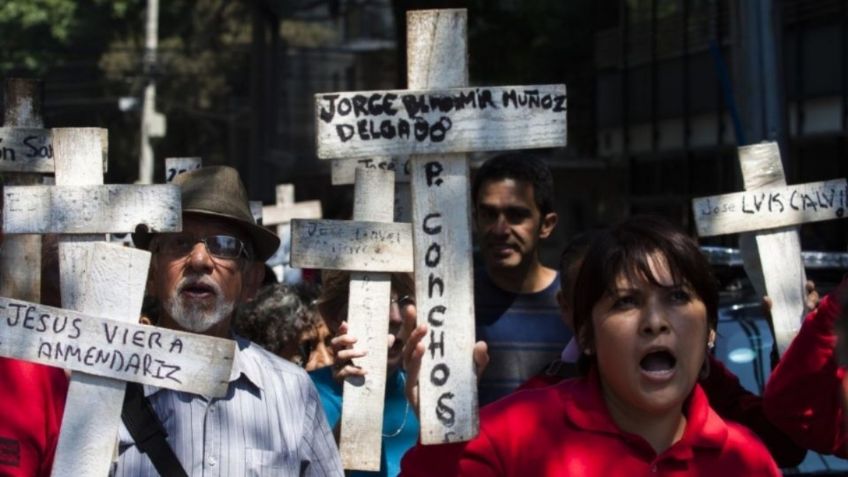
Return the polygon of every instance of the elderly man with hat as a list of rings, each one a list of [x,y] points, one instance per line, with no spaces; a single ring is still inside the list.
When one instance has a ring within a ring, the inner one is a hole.
[[[125,424],[120,429],[118,455],[113,474],[120,476],[156,476],[161,469],[174,469],[164,462],[175,457],[182,469],[164,471],[166,475],[210,475],[231,476],[252,475],[309,476],[342,475],[338,452],[314,387],[305,371],[231,332],[235,306],[252,297],[262,280],[264,272],[263,262],[275,252],[280,242],[276,235],[256,224],[249,210],[246,191],[235,170],[228,167],[208,167],[181,175],[173,182],[182,188],[183,232],[163,234],[137,233],[133,236],[136,246],[153,252],[147,292],[159,301],[158,326],[236,340],[238,345],[226,397],[213,398],[143,385],[143,394],[167,434],[167,448],[148,445],[143,438],[136,442]],[[124,404],[124,423],[129,422]]]

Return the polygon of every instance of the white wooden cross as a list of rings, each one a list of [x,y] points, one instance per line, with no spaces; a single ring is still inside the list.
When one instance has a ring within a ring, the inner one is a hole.
[[[407,12],[408,56],[407,74],[409,91],[382,91],[316,94],[318,156],[323,159],[411,156],[412,211],[415,255],[416,297],[419,321],[426,322],[430,328],[419,384],[421,443],[429,444],[470,440],[478,433],[477,384],[472,356],[474,334],[473,276],[468,161],[463,153],[475,151],[557,147],[566,145],[566,93],[564,85],[468,87],[466,9],[450,10],[424,10]]]
[[[53,172],[52,155],[52,145],[49,140],[49,130],[43,129],[41,83],[36,80],[9,78],[4,83],[4,127],[0,128],[0,170],[3,174],[4,185],[24,185],[41,183],[42,174]],[[21,235],[7,238],[0,254],[0,296],[10,296],[32,301],[40,302],[41,260],[41,237],[37,235]]]
[[[411,272],[413,267],[411,226],[407,223],[392,223],[393,211],[391,205],[394,194],[394,173],[390,171],[358,169],[355,174],[353,221],[294,219],[292,223],[292,261],[294,266],[351,271],[347,319],[350,334],[359,338],[356,348],[365,348],[370,353],[354,362],[368,372],[363,379],[355,378],[346,379],[343,388],[343,403],[341,421],[340,452],[344,468],[376,471],[380,469],[387,358],[386,337],[388,332],[391,294],[391,275],[387,272]]]
[[[745,191],[741,192],[694,199],[692,206],[699,237],[706,237],[740,232],[740,249],[746,271],[759,295],[767,294],[772,300],[771,312],[777,346],[781,356],[800,327],[804,316],[805,288],[806,281],[797,226],[804,223],[845,217],[848,197],[848,184],[845,179],[793,185],[787,185],[777,143],[769,142],[739,148],[739,158]]]
[[[155,231],[179,231],[181,227],[180,191],[177,186],[102,185],[103,170],[101,138],[103,131],[95,128],[52,129],[56,181],[56,186],[28,186],[6,187],[4,191],[3,218],[6,233],[59,233],[60,281],[63,307],[133,323],[138,321],[149,259],[145,252],[122,248],[130,256],[123,263],[122,277],[112,278],[90,289],[84,280],[98,274],[97,268],[120,260],[118,255],[102,258],[95,264],[89,263],[92,252],[92,242],[104,240],[104,233],[134,231],[139,223]],[[112,458],[124,391],[124,382],[83,373],[74,373],[71,380],[54,466],[54,475],[105,475]],[[231,353],[226,366],[216,366],[216,372],[224,372],[227,377],[233,361]]]
[[[299,269],[291,267],[291,235],[290,222],[294,219],[317,219],[322,217],[322,209],[320,200],[295,202],[295,192],[293,184],[278,184],[276,188],[276,204],[262,207],[261,211],[262,225],[269,227],[276,227],[276,232],[281,241],[280,246],[273,256],[266,261],[275,273],[280,283],[300,281]]]
[[[331,177],[332,185],[345,185],[354,183],[354,173],[357,168],[388,170],[395,171],[394,222],[412,222],[411,202],[412,203],[410,182],[411,178],[411,165],[409,158],[389,157],[375,157],[373,158],[345,159],[335,159],[331,161]]]

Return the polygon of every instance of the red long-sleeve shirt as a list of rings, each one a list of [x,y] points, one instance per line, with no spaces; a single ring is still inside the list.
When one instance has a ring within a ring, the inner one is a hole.
[[[764,395],[764,409],[772,422],[803,447],[823,453],[847,457],[845,422],[841,391],[845,370],[838,365],[835,352],[837,337],[834,326],[843,309],[836,296],[840,293],[848,293],[848,279],[845,279],[837,290],[823,298],[816,309],[807,315],[801,328],[770,377]]]
[[[408,452],[402,462],[402,476],[454,475],[467,476],[550,476],[571,475],[607,477],[648,475],[679,476],[713,476],[717,475],[774,476],[781,475],[766,447],[744,426],[722,420],[711,408],[700,386],[696,386],[689,398],[686,411],[687,423],[682,439],[658,455],[641,436],[621,431],[611,419],[602,396],[597,373],[592,372],[588,377],[568,380],[553,386],[515,393],[482,409],[480,417],[480,434],[470,442],[446,446],[417,446]],[[445,467],[445,458],[455,460],[455,467]]]
[[[46,477],[50,475],[68,387],[68,379],[61,369],[0,357],[0,475],[7,477]]]

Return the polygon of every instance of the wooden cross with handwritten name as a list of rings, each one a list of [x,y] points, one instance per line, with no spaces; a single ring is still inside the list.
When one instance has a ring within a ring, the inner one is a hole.
[[[418,318],[430,327],[420,378],[421,441],[425,444],[471,440],[478,432],[477,403],[477,384],[472,357],[474,334],[473,275],[468,161],[463,152],[554,147],[566,145],[566,93],[564,85],[489,87],[468,87],[467,48],[467,14],[465,10],[430,10],[407,12],[408,52],[408,90],[316,94],[318,156],[323,159],[411,156],[412,212]]]
[[[345,185],[354,183],[354,173],[357,168],[388,170],[395,171],[394,222],[412,222],[411,203],[412,203],[410,182],[411,178],[411,165],[409,158],[391,157],[370,157],[368,158],[344,159],[335,159],[331,161],[331,180],[333,185]]]
[[[787,186],[777,143],[769,142],[739,148],[739,158],[745,191],[741,192],[694,199],[692,205],[699,237],[706,237],[740,232],[740,249],[746,271],[759,295],[767,294],[772,300],[771,313],[777,347],[781,356],[797,332],[804,316],[805,290],[805,275],[797,226],[809,222],[845,218],[848,205],[848,183],[843,179]]]
[[[102,130],[94,128],[52,129],[56,186],[28,186],[6,187],[4,191],[3,217],[5,233],[59,233],[60,282],[63,306],[87,314],[119,321],[132,345],[152,345],[137,334],[128,323],[138,323],[150,253],[123,247],[96,248],[94,242],[103,241],[105,233],[135,231],[138,223],[156,231],[179,231],[181,227],[180,194],[177,186],[102,185]],[[72,375],[53,471],[66,475],[106,475],[112,459],[124,393],[124,379],[174,387],[168,380],[145,381],[138,377],[169,374],[156,367],[154,354],[138,355],[134,363],[127,353],[92,350],[108,350],[118,337],[116,325],[93,324],[94,329],[102,332],[99,337],[94,331],[88,333],[91,323],[83,324],[80,316],[77,326],[49,328],[57,334],[74,328],[78,340],[86,331],[89,347],[75,348],[60,336],[51,336],[52,348],[39,346],[35,361],[51,360],[85,372]],[[195,359],[209,373],[197,382],[195,375],[183,375],[184,390],[223,393],[222,382],[227,380],[232,364],[233,344],[206,342],[216,355],[210,358],[208,351],[195,347],[181,359]],[[2,323],[10,328],[20,320],[20,328],[4,330],[7,335],[33,337],[32,331],[46,331],[50,316],[66,311],[35,308],[32,315],[10,317]],[[32,359],[24,351],[11,349],[9,357]],[[106,356],[110,352],[110,369],[95,365]],[[127,359],[126,365],[119,362],[119,353]],[[120,372],[116,381],[114,373],[116,366]]]
[[[394,173],[390,171],[358,169],[355,173],[353,221],[296,219],[292,221],[292,264],[298,267],[343,270],[351,271],[347,319],[350,332],[370,353],[354,362],[368,372],[363,379],[357,377],[346,379],[343,388],[344,395],[341,420],[340,452],[344,468],[376,471],[380,469],[387,357],[385,336],[388,332],[391,292],[391,272],[412,272],[412,231],[409,223],[392,223],[393,211],[391,205],[394,192]]]

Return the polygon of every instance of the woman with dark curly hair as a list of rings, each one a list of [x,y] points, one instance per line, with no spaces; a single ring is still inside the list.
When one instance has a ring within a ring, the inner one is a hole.
[[[263,287],[252,301],[244,304],[239,308],[234,325],[237,333],[248,338],[274,353],[304,367],[308,371],[332,364],[332,355],[329,345],[330,333],[316,309],[316,300],[319,294],[319,288],[312,283],[303,282],[296,284],[273,284]]]

